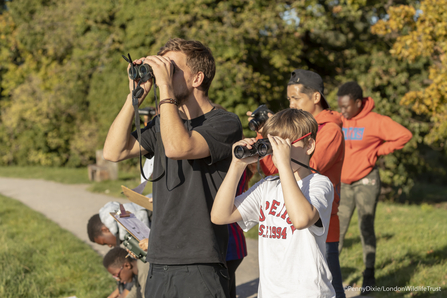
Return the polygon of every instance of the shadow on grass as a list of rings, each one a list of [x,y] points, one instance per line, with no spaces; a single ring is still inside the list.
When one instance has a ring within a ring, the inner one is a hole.
[[[359,236],[357,237],[345,238],[343,242],[343,249],[347,249],[350,248],[355,245],[360,243],[361,241]]]
[[[417,271],[421,271],[420,267],[425,267],[430,268],[441,263],[442,261],[447,259],[447,245],[442,248],[437,250],[427,252],[426,256],[421,258],[421,254],[408,253],[397,259],[389,259],[380,265],[383,269],[394,263],[400,264],[405,263],[409,265],[401,266],[395,270],[389,271],[386,275],[382,276],[376,280],[376,285],[385,287],[398,287],[403,288],[407,287],[429,286],[433,288],[442,286],[441,285],[425,284],[427,285],[409,284]],[[412,291],[409,288],[407,291],[397,292],[392,291],[388,293],[382,292],[383,296],[387,296],[390,295],[394,297],[402,297],[408,295],[409,292],[413,292],[411,296],[424,297],[443,297],[442,292],[446,293],[447,287],[442,287],[440,292],[438,291],[430,293],[430,291],[416,290]],[[445,272],[440,273],[445,275]]]
[[[345,281],[345,278],[352,275],[356,275],[358,272],[358,268],[354,267],[348,267],[342,266],[341,268],[342,276],[342,277]],[[349,283],[349,286],[359,285],[358,284],[362,282],[361,275],[360,273],[358,276],[352,277],[352,278]]]
[[[344,242],[343,243],[343,249],[348,248],[350,248],[355,245],[361,243],[360,236],[356,236],[356,237],[345,238]],[[394,234],[383,234],[377,235],[376,233],[376,242],[378,242],[382,240],[386,241],[394,237]],[[377,234],[377,231],[376,232]]]

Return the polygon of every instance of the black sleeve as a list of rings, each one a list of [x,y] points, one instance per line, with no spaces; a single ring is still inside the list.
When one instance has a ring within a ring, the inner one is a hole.
[[[242,125],[237,115],[223,110],[217,110],[215,114],[204,122],[204,125],[194,128],[194,130],[201,134],[206,141],[209,147],[211,160],[209,164],[212,164],[228,158],[232,158],[232,145],[242,139]]]

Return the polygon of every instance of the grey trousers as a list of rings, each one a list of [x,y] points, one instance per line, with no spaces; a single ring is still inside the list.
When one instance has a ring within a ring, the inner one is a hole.
[[[376,239],[374,227],[375,214],[380,190],[380,178],[378,169],[374,168],[368,175],[361,179],[350,184],[341,183],[341,196],[338,214],[340,222],[340,230],[339,253],[342,251],[344,238],[349,226],[350,221],[356,207],[357,208],[359,229],[360,229],[360,236],[363,249],[363,260],[366,268],[374,268],[376,251]]]

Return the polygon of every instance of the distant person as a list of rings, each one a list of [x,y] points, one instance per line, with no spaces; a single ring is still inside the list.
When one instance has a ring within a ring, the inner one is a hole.
[[[104,257],[103,264],[107,270],[116,280],[125,284],[133,282],[133,286],[125,298],[142,298],[146,297],[144,294],[149,268],[149,263],[144,263],[130,257],[125,249],[119,247],[115,247],[108,252]]]
[[[112,248],[117,246],[118,248],[126,233],[124,228],[116,222],[110,214],[110,212],[116,212],[120,209],[119,202],[112,202],[107,203],[100,209],[98,214],[93,215],[89,220],[87,224],[87,231],[90,241],[91,241],[100,245],[106,245]],[[134,213],[136,217],[149,227],[150,227],[150,218],[151,212],[136,204],[132,203],[125,203],[123,205],[126,211]],[[117,281],[117,289],[112,292],[107,298],[125,298],[134,285],[131,283],[123,284]],[[139,246],[143,249],[147,250],[143,243]]]
[[[310,113],[295,109],[285,109],[268,119],[263,129],[263,137],[269,139],[273,152],[273,161],[279,172],[279,177],[270,176],[260,181],[235,199],[239,178],[248,165],[258,160],[258,155],[241,159],[233,158],[228,172],[215,198],[210,219],[216,224],[227,224],[237,222],[246,231],[259,223],[259,262],[260,276],[258,294],[258,298],[269,297],[335,297],[335,292],[331,283],[331,274],[324,257],[325,243],[328,231],[332,204],[334,193],[331,181],[325,176],[312,172],[308,165],[315,148],[315,140],[318,128],[318,124]],[[256,139],[250,138],[235,143],[233,147],[242,146],[252,149]],[[299,165],[293,160],[300,162],[304,165]]]
[[[301,109],[312,114],[318,124],[318,133],[316,139],[315,151],[309,162],[309,165],[331,180],[334,188],[334,200],[332,204],[331,216],[328,234],[326,241],[326,251],[325,256],[332,275],[332,284],[336,292],[336,298],[345,298],[340,265],[338,248],[340,235],[338,212],[340,201],[341,172],[344,158],[345,146],[342,129],[342,122],[340,116],[329,109],[329,105],[324,95],[324,84],[321,76],[314,72],[308,70],[296,69],[292,73],[287,86],[287,97],[290,108]],[[259,161],[265,175],[272,175],[278,172],[272,160],[272,156],[269,155]],[[263,137],[258,134],[258,138]]]
[[[100,245],[106,245],[110,247],[118,246],[124,238],[126,231],[122,226],[118,224],[114,218],[110,214],[110,212],[116,212],[120,209],[119,204],[121,203],[112,201],[107,203],[100,209],[98,214],[93,215],[89,220],[87,226],[87,231],[90,241],[94,242]],[[137,219],[138,219],[150,228],[151,224],[150,221],[151,211],[147,210],[140,206],[134,203],[125,203],[123,205],[126,211],[133,213]]]
[[[341,202],[339,207],[340,229],[340,238],[339,251],[342,251],[344,238],[349,226],[350,221],[355,208],[357,209],[361,241],[363,249],[363,259],[365,266],[361,294],[367,294],[375,283],[375,275],[374,271],[376,251],[376,239],[374,227],[375,213],[381,186],[379,172],[375,166],[378,156],[390,154],[394,151],[402,148],[412,137],[412,133],[407,129],[387,116],[383,116],[372,111],[374,107],[374,100],[370,97],[364,98],[362,88],[355,82],[347,82],[340,87],[337,94],[339,109],[342,115],[343,127],[345,142],[345,159],[342,170],[341,181]]]

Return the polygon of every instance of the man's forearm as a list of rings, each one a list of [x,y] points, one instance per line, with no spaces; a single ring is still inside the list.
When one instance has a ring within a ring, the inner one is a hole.
[[[198,133],[193,131],[189,131],[185,128],[179,113],[179,107],[171,103],[166,103],[161,105],[160,106],[160,130],[166,156],[173,159],[193,159],[205,157],[209,155],[209,149],[202,136],[197,137]],[[174,99],[172,87],[168,85],[160,86],[160,99],[162,100],[172,98]],[[186,109],[189,108],[185,106],[182,108]],[[192,111],[188,110],[188,114]]]
[[[189,141],[190,134],[184,126],[179,114],[178,107],[173,104],[164,104],[160,106],[160,131],[163,142],[165,148],[166,156],[173,158],[177,155],[176,152],[185,153],[185,146]]]
[[[104,158],[111,161],[119,161],[128,158],[131,150],[129,142],[130,142],[130,138],[134,138],[130,135],[131,129],[134,112],[134,109],[132,105],[132,101],[131,94],[129,94],[124,105],[112,124],[107,135],[103,150]]]

